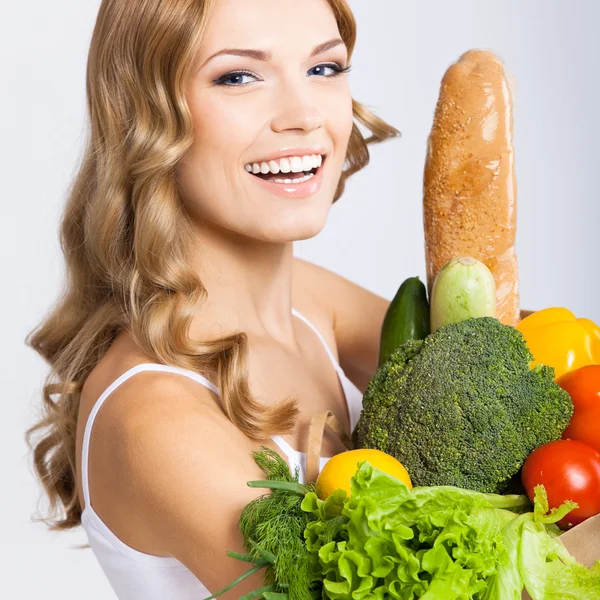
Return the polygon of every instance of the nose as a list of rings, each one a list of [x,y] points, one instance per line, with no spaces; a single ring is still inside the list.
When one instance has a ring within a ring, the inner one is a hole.
[[[275,116],[272,120],[271,125],[272,130],[277,133],[293,130],[305,132],[309,132],[322,127],[324,123],[322,114],[318,107],[312,99],[308,90],[298,89],[302,86],[293,86],[289,85],[284,91],[280,88],[276,100],[277,111]]]

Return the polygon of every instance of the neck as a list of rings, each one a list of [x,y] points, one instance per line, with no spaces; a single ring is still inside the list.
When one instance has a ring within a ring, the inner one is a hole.
[[[251,335],[268,336],[285,344],[295,346],[292,322],[292,295],[293,243],[271,243],[244,237],[231,232],[217,231],[206,227],[199,233],[195,267],[208,295],[201,305],[190,329],[190,335],[197,339],[205,339],[206,334],[221,335],[235,331],[244,331]]]

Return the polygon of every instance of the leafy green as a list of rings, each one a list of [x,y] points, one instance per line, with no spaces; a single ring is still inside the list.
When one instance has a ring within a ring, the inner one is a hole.
[[[543,505],[541,495],[536,500],[534,512],[524,512],[532,507],[525,496],[501,496],[448,487],[415,488],[411,491],[401,482],[364,462],[352,480],[351,495],[347,500],[341,491],[324,501],[309,492],[301,506],[316,518],[306,526],[306,543],[311,559],[311,566],[323,584],[323,597],[333,600],[373,600],[386,598],[438,600],[520,600],[525,585],[535,600],[546,600],[562,598],[600,599],[600,564],[590,571],[568,554],[557,537],[558,529],[553,524],[574,507],[568,503],[557,512],[546,515],[547,505]]]
[[[265,582],[270,585],[278,583],[279,587],[269,588],[269,591],[280,592],[284,586],[290,600],[309,600],[313,597],[310,588],[311,578],[309,574],[309,558],[303,539],[304,530],[311,517],[307,512],[301,510],[301,503],[306,493],[314,490],[314,485],[302,485],[298,483],[298,471],[292,478],[288,466],[278,453],[266,447],[261,447],[260,451],[253,453],[255,460],[267,476],[267,482],[249,482],[255,487],[270,487],[272,492],[252,501],[243,510],[239,525],[246,542],[246,549],[250,555],[267,560],[272,557],[265,574]]]
[[[417,598],[436,599],[483,598],[488,579],[496,574],[496,566],[505,552],[501,542],[503,528],[521,511],[528,507],[529,501],[523,496],[496,496],[450,487],[409,489],[402,483],[364,462],[352,481],[351,496],[346,501],[340,493],[321,502],[314,493],[308,494],[302,504],[303,509],[311,512],[317,518],[306,525],[306,543],[314,565],[319,567],[326,597],[336,600],[387,598]],[[326,524],[336,520],[337,538],[325,537]]]
[[[520,600],[524,586],[534,600],[600,600],[600,562],[591,570],[580,564],[567,552],[559,538],[560,531],[555,524],[577,505],[570,502],[550,512],[543,487],[537,487],[533,511],[527,496],[488,494],[449,486],[408,488],[404,483],[363,462],[352,480],[350,497],[342,490],[337,490],[325,500],[318,499],[313,485],[300,485],[278,454],[266,448],[255,454],[269,480],[249,483],[256,487],[268,487],[272,492],[252,502],[244,509],[240,523],[249,554],[228,553],[239,560],[256,563],[251,572],[267,567],[265,585],[243,599],[260,597],[270,600],[310,599],[355,600],[423,599],[430,600]]]
[[[256,563],[253,567],[234,582],[207,599],[217,598],[254,573],[265,568],[265,586],[243,597],[246,600],[262,597],[266,600],[314,600],[317,596],[311,586],[312,578],[308,552],[304,542],[304,531],[312,516],[300,508],[306,494],[315,490],[314,484],[303,485],[298,482],[299,476],[298,470],[292,477],[288,466],[278,453],[263,445],[259,451],[253,452],[253,458],[267,476],[267,480],[247,482],[250,487],[270,489],[271,493],[260,496],[245,506],[240,517],[239,526],[248,555],[232,552],[226,554],[240,561]]]

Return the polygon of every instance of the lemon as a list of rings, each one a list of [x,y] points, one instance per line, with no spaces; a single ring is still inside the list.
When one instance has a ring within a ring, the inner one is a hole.
[[[412,484],[408,472],[399,461],[387,453],[373,449],[359,449],[342,452],[330,458],[321,471],[316,482],[316,491],[319,498],[324,500],[338,489],[343,489],[350,497],[350,479],[356,474],[359,462],[368,461],[370,465],[398,479],[412,489]]]

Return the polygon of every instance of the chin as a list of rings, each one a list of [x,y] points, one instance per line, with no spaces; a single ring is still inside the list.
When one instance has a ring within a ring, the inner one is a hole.
[[[323,230],[328,218],[331,202],[325,207],[322,202],[315,204],[301,204],[304,200],[295,200],[298,204],[291,210],[284,211],[278,215],[271,214],[267,219],[262,220],[257,231],[251,236],[262,241],[282,244],[309,239],[314,237]]]

